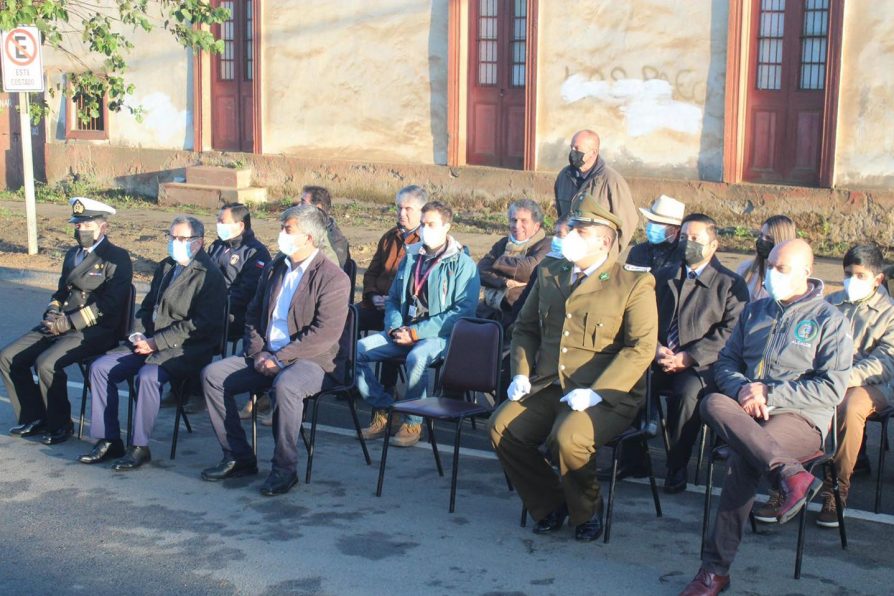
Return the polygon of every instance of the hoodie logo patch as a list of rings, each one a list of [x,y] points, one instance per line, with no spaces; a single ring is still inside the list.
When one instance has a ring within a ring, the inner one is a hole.
[[[819,333],[819,326],[816,320],[806,320],[798,323],[795,328],[794,333],[795,340],[792,342],[803,347],[812,347],[811,342],[816,338]]]

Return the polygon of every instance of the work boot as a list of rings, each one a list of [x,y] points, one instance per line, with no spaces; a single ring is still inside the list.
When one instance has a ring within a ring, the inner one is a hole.
[[[782,502],[782,497],[780,492],[770,488],[768,500],[764,503],[755,506],[752,511],[754,518],[757,522],[766,523],[777,523],[778,510]]]
[[[403,423],[399,428],[396,434],[391,437],[390,445],[398,447],[410,447],[418,443],[421,437],[422,424]]]
[[[824,494],[824,500],[822,508],[817,517],[816,522],[818,526],[826,528],[838,528],[839,524],[837,510],[834,495],[830,493]],[[842,495],[842,508],[845,504],[843,496]]]
[[[819,491],[822,486],[823,482],[805,469],[791,476],[780,478],[779,487],[783,501],[777,513],[777,523],[783,524],[795,517],[798,513]]]
[[[387,423],[388,415],[386,410],[373,410],[371,422],[369,426],[360,430],[364,440],[374,440],[385,436]],[[396,433],[400,428],[400,422],[399,417],[396,417],[392,423],[392,433]]]
[[[258,398],[256,403],[258,414],[259,415],[269,412],[271,408],[272,404],[268,393],[263,393]],[[252,413],[252,401],[249,399],[246,404],[240,412],[240,419],[245,420],[251,419]]]

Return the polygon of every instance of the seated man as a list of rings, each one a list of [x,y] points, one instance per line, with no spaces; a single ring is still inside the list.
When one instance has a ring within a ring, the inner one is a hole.
[[[511,344],[511,367],[513,376],[506,401],[491,415],[490,438],[504,469],[536,523],[533,531],[541,535],[558,530],[569,515],[578,541],[593,541],[602,534],[602,500],[596,473],[596,450],[629,427],[644,403],[646,371],[656,352],[657,318],[652,274],[627,271],[617,261],[615,245],[620,218],[598,205],[596,197],[585,196],[572,203],[570,223],[572,230],[561,243],[565,259],[545,262],[515,323]],[[539,449],[545,441],[560,469],[559,477]]]
[[[693,214],[683,220],[680,243],[685,264],[667,267],[655,272],[659,321],[658,346],[653,367],[652,386],[653,396],[668,394],[667,411],[668,431],[670,442],[664,491],[673,494],[685,490],[687,483],[687,465],[701,426],[697,405],[706,388],[713,386],[710,368],[729,337],[749,297],[747,286],[742,278],[720,264],[715,255],[718,245],[715,220],[703,214]]]
[[[379,438],[386,434],[387,409],[395,400],[395,396],[387,391],[376,378],[372,367],[373,363],[396,358],[405,358],[407,377],[405,398],[409,400],[423,398],[427,395],[429,365],[442,356],[456,319],[475,315],[480,285],[477,269],[459,242],[448,235],[454,212],[446,205],[435,200],[423,205],[420,229],[421,243],[408,246],[386,300],[384,332],[360,339],[357,349],[358,387],[361,396],[373,406],[371,425],[362,431],[365,439]],[[409,447],[418,442],[421,436],[421,420],[414,417],[403,422],[391,440],[392,446]]]
[[[128,252],[112,244],[106,235],[109,229],[108,217],[116,212],[112,207],[89,198],[76,197],[70,200],[76,246],[69,249],[65,255],[57,289],[46,309],[42,322],[0,351],[0,372],[19,424],[10,430],[10,434],[27,437],[45,433],[43,443],[50,445],[64,442],[72,433],[71,411],[65,367],[104,352],[117,344],[121,318],[125,316],[132,278],[132,265]],[[36,369],[38,381],[33,380],[32,368]]]
[[[770,297],[748,303],[714,366],[715,382],[720,392],[707,395],[700,405],[700,414],[713,431],[732,448],[713,529],[702,554],[702,568],[682,593],[686,595],[717,594],[731,583],[728,573],[741,540],[761,475],[766,475],[782,496],[776,520],[785,524],[820,490],[821,482],[803,468],[800,461],[821,449],[835,409],[844,395],[850,373],[853,347],[846,318],[823,298],[823,282],[810,277],[814,258],[809,244],[797,238],[778,244],[770,253],[765,284]]]
[[[147,293],[136,316],[141,322],[145,333],[131,335],[132,351],[112,351],[96,360],[90,368],[91,402],[91,437],[97,441],[91,452],[80,457],[82,463],[95,464],[120,455],[123,450],[118,419],[118,384],[134,375],[137,394],[132,445],[112,468],[116,470],[133,470],[152,459],[148,444],[159,409],[162,387],[165,383],[193,376],[213,359],[222,338],[227,295],[223,276],[204,250],[204,225],[194,217],[181,215],[174,218],[167,234],[169,256],[158,265]]]
[[[313,205],[323,213],[327,222],[327,235],[323,238],[320,248],[325,254],[344,269],[345,264],[350,257],[349,242],[339,228],[331,213],[332,205],[330,193],[327,189],[319,186],[303,186],[300,200],[296,204]]]
[[[297,447],[306,397],[322,391],[328,373],[335,371],[339,344],[347,315],[350,284],[347,276],[335,263],[323,256],[319,249],[326,232],[326,219],[318,209],[299,204],[288,209],[280,216],[281,228],[278,243],[280,253],[263,271],[257,292],[246,313],[244,355],[230,357],[211,364],[202,371],[202,382],[212,424],[224,454],[219,464],[202,472],[202,480],[213,481],[258,473],[257,462],[239,419],[234,395],[245,392],[273,389],[275,396],[274,435],[276,440],[271,472],[261,489],[261,495],[270,496],[287,493],[296,483]]]
[[[682,223],[686,205],[667,195],[662,195],[653,201],[650,209],[638,208],[646,220],[645,225],[646,241],[633,246],[629,251],[626,261],[627,265],[649,271],[655,272],[664,267],[680,267],[683,262],[683,254],[680,244],[680,227]]]
[[[541,262],[540,266],[553,259],[563,259],[562,250],[562,244],[564,239],[568,234],[570,230],[568,223],[568,216],[557,219],[554,227],[549,250]],[[530,277],[525,285],[523,292],[513,305],[510,313],[508,319],[504,319],[503,323],[507,328],[508,333],[511,334],[511,327],[517,318],[536,280],[537,274],[537,267],[532,272]],[[504,374],[510,373],[508,365],[504,367]],[[508,387],[508,382],[504,386]]]
[[[509,207],[508,213],[509,223],[509,235],[494,244],[488,253],[478,262],[478,270],[485,300],[478,306],[478,316],[503,321],[509,318],[513,305],[522,294],[535,268],[549,251],[551,246],[551,239],[546,236],[542,228],[543,214],[538,204],[530,199],[521,199],[513,202]]]

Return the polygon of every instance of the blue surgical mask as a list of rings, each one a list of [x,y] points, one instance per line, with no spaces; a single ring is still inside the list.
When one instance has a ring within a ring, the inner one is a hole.
[[[527,243],[529,239],[524,240],[522,241],[516,240],[512,234],[508,234],[508,240],[511,244],[518,245],[523,245]]]
[[[562,252],[562,248],[563,240],[562,238],[557,236],[553,236],[551,243],[551,248],[550,253],[552,254],[561,256]]]
[[[667,239],[667,227],[664,225],[651,222],[647,222],[645,229],[647,240],[651,244],[659,244],[664,243]]]
[[[173,239],[169,241],[168,250],[169,256],[180,265],[184,266],[188,265],[191,260],[194,256],[191,249],[191,242],[189,241],[183,242]]]

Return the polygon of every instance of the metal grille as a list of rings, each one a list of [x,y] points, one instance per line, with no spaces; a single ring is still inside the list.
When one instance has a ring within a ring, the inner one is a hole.
[[[73,100],[75,110],[74,113],[74,121],[72,130],[83,131],[105,131],[104,114],[104,98],[98,98],[99,108],[97,117],[85,120],[79,115],[85,111],[89,102],[89,97],[82,94],[77,94]]]
[[[253,0],[246,0],[245,6],[246,18],[244,41],[245,67],[244,80],[251,81],[253,77]]]
[[[478,36],[478,84],[482,86],[497,86],[498,36],[498,0],[480,0],[479,9]]]
[[[785,11],[785,0],[762,0],[760,14],[760,24],[758,36],[757,88],[763,90],[781,90],[782,77],[783,42]]]
[[[526,38],[526,16],[527,0],[515,0],[513,24],[513,32],[511,46],[512,63],[511,66],[511,79],[510,83],[512,87],[525,87]]]
[[[235,79],[235,41],[234,2],[230,0],[220,2],[220,7],[229,11],[230,15],[228,19],[221,24],[221,39],[224,43],[224,47],[222,53],[218,54],[218,76],[220,80],[230,81]]]
[[[801,42],[800,89],[805,90],[820,90],[824,89],[826,65],[829,7],[829,0],[805,0],[804,9],[804,15]]]

